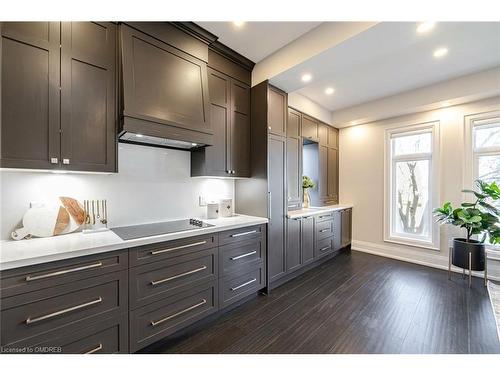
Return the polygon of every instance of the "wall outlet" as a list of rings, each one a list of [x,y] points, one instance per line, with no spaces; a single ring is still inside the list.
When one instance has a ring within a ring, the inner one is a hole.
[[[200,195],[199,198],[199,205],[200,207],[204,207],[207,206],[206,198],[204,196]]]

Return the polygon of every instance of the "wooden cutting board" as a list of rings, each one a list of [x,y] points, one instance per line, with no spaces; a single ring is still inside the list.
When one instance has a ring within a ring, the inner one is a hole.
[[[11,233],[11,237],[16,240],[22,239],[28,236],[43,237],[48,237],[63,233],[69,225],[70,219],[70,215],[64,207],[55,205],[53,206],[49,206],[35,207],[28,209],[23,218],[23,227],[15,230]]]
[[[71,217],[78,225],[79,226],[83,224],[85,219],[85,213],[83,208],[81,204],[76,200],[72,198],[68,197],[59,197],[60,200],[64,207],[71,216]]]

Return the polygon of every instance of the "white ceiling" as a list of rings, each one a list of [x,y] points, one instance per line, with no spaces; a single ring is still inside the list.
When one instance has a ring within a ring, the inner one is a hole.
[[[322,22],[245,22],[242,27],[236,27],[233,22],[195,22],[199,25],[219,37],[220,42],[256,63],[260,61],[277,50],[314,28]]]
[[[272,78],[270,82],[288,92],[296,91],[332,111],[428,85],[477,71],[500,65],[500,22],[466,22],[438,23],[428,34],[418,34],[416,30],[417,22],[382,22],[342,43]],[[449,54],[440,59],[433,58],[433,50],[443,46],[449,49]],[[303,83],[300,78],[305,72],[313,74],[313,80],[307,84]],[[335,93],[329,96],[324,93],[325,87],[334,87]]]

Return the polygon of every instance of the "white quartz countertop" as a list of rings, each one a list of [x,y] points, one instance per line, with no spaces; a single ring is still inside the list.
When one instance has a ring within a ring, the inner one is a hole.
[[[354,207],[352,204],[336,204],[338,205],[333,205],[318,207],[303,208],[299,210],[288,211],[287,216],[289,218],[296,218],[308,216],[325,213],[335,211],[341,210]]]
[[[0,241],[0,270],[5,270],[48,262],[95,254],[132,247],[173,240],[205,234],[240,228],[253,225],[263,224],[268,222],[267,218],[242,215],[235,216],[215,219],[202,219],[205,223],[213,224],[213,227],[203,228],[129,240],[123,240],[111,231],[89,233],[85,234],[80,232],[53,237],[14,241],[15,240]]]

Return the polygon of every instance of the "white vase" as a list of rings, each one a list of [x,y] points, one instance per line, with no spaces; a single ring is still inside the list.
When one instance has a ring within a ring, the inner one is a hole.
[[[310,206],[310,198],[309,194],[308,189],[303,189],[303,207],[305,208],[309,208]]]

